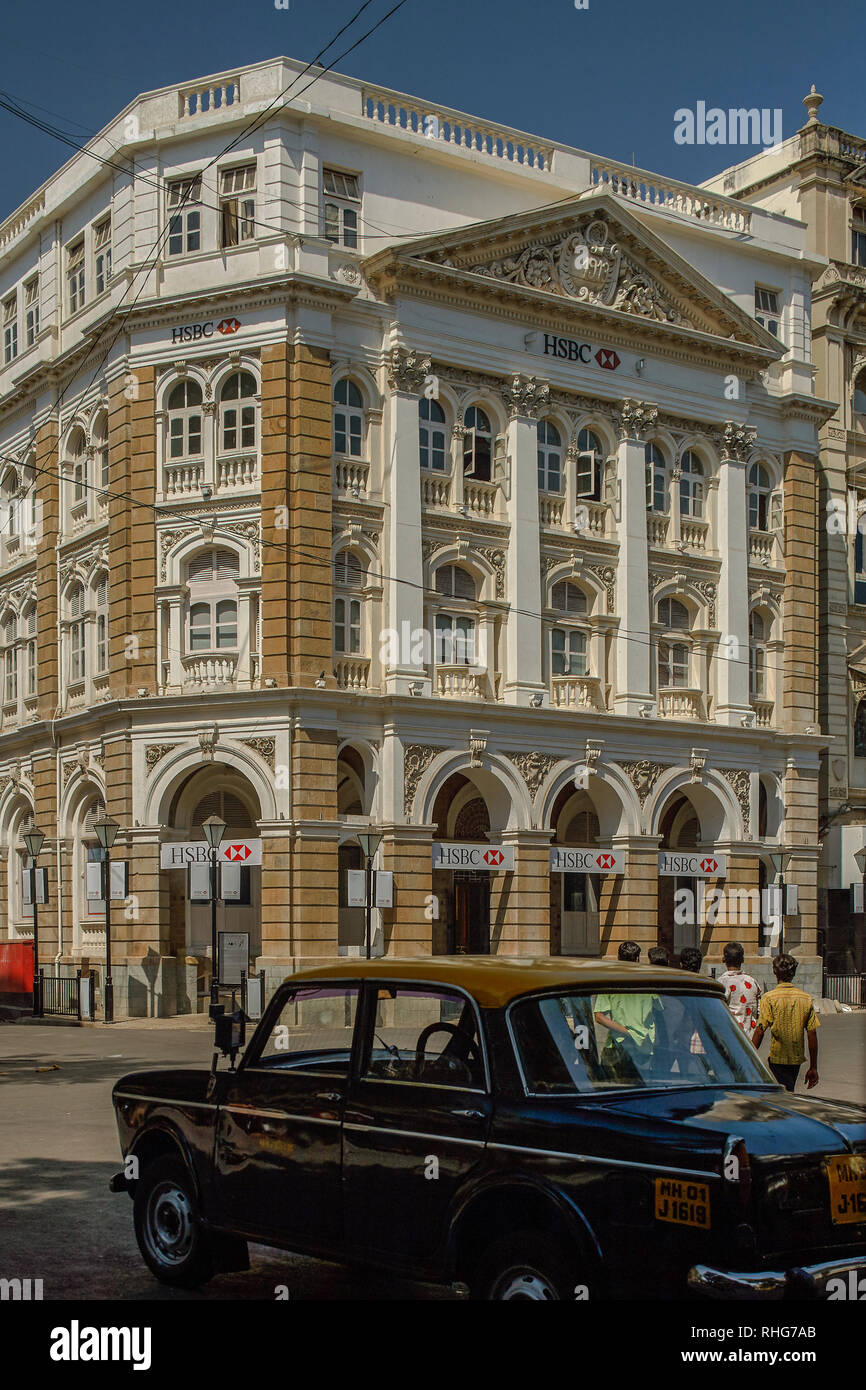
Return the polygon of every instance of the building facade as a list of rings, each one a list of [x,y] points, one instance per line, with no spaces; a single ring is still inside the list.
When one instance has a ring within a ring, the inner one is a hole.
[[[86,894],[103,809],[121,826],[112,856],[129,864],[127,895],[111,912],[116,1011],[169,1014],[199,1008],[210,977],[210,913],[182,869],[160,869],[160,845],[203,840],[202,821],[218,814],[232,839],[261,838],[262,863],[237,874],[219,926],[249,935],[252,962],[272,979],[309,960],[364,951],[364,910],[350,904],[347,870],[362,867],[358,831],[382,833],[377,866],[393,873],[393,894],[373,911],[374,951],[614,954],[620,940],[703,947],[711,966],[733,934],[760,974],[775,937],[758,904],[782,848],[796,892],[784,928],[808,981],[815,970],[818,839],[817,430],[829,412],[812,389],[810,283],[823,268],[799,221],[329,73],[293,97],[302,65],[280,60],[137,98],[92,144],[115,168],[78,155],[0,228],[0,302],[9,337],[0,374],[2,723],[0,727],[0,931],[14,941],[31,933],[22,829],[33,820],[45,833],[50,901],[39,909],[40,962],[46,970],[103,969],[104,905]],[[755,284],[779,285],[781,340],[754,317]]]
[[[805,99],[809,119],[793,137],[760,156],[729,169],[708,184],[769,211],[800,219],[807,225],[807,249],[829,261],[813,285],[812,335],[816,394],[835,403],[836,411],[820,426],[819,509],[819,715],[821,728],[829,740],[821,771],[819,821],[822,849],[819,865],[819,919],[828,973],[866,972],[866,930],[861,887],[864,876],[854,857],[866,843],[866,554],[863,537],[866,524],[866,140],[823,123],[819,114],[823,99],[813,88]],[[775,305],[776,289],[769,283],[762,290],[765,314]]]

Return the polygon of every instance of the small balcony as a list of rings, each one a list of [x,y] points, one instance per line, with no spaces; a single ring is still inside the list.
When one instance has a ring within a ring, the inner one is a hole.
[[[368,495],[368,487],[371,464],[357,459],[341,456],[334,459],[333,478],[334,495],[339,498],[348,499],[366,499]]]
[[[453,665],[437,665],[435,669],[435,691],[440,697],[470,700],[484,700],[488,694],[488,674],[486,668],[472,667],[462,664]]]
[[[237,654],[221,653],[197,653],[182,656],[181,661],[184,672],[184,688],[192,687],[203,689],[229,686],[234,683],[238,659]]]
[[[421,494],[422,506],[440,509],[448,509],[451,491],[451,480],[450,475],[435,473],[424,471],[421,476]]]
[[[342,690],[363,691],[369,689],[369,683],[371,662],[369,658],[361,657],[341,657],[335,662],[334,673],[338,688]]]
[[[201,485],[204,475],[204,461],[166,464],[163,471],[163,494],[166,500],[187,499],[194,497],[200,500],[201,492]]]
[[[498,488],[498,484],[466,478],[463,483],[463,506],[471,514],[483,517],[493,517],[496,512],[496,503]]]
[[[680,530],[681,544],[690,551],[703,552],[707,549],[707,540],[709,527],[707,521],[693,518],[680,517]]]
[[[766,567],[777,564],[777,533],[773,531],[767,531],[752,529],[749,535],[749,560],[751,564],[760,565]]]
[[[665,547],[667,543],[667,536],[670,523],[669,516],[657,513],[648,513],[647,520],[648,542],[650,546],[659,547]]]
[[[758,728],[770,728],[774,726],[774,702],[766,699],[755,699],[751,702],[755,715],[755,726]]]
[[[551,680],[551,704],[556,708],[563,708],[593,710],[605,710],[600,677],[582,676],[553,676]]]
[[[703,692],[699,688],[663,687],[658,691],[658,713],[660,717],[666,718],[692,720],[706,720]]]
[[[217,491],[222,493],[256,489],[258,485],[258,457],[256,453],[221,456],[217,459]]]
[[[604,539],[607,534],[609,509],[609,503],[585,498],[578,498],[573,511],[568,510],[566,498],[561,495],[546,493],[539,493],[539,520],[542,527],[569,531],[595,539]]]

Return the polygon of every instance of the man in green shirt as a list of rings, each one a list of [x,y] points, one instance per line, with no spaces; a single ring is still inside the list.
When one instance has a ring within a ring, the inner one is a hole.
[[[656,1017],[658,998],[655,994],[632,993],[598,994],[595,1001],[594,1016],[596,1022],[609,1030],[609,1035],[601,1054],[601,1062],[612,1079],[628,1082],[639,1081],[641,1074],[639,1063],[651,1056],[656,1038]],[[635,963],[639,959],[640,949],[635,942],[622,942],[618,951],[618,959]]]

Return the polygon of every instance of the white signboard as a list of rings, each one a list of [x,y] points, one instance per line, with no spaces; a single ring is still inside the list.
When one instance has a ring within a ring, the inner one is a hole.
[[[48,904],[47,869],[43,867],[37,867],[35,871],[36,889],[36,900],[38,906]],[[31,880],[31,870],[27,868],[22,871],[23,875],[22,886],[22,904],[30,910],[24,914],[32,917]]]
[[[211,893],[211,871],[209,863],[190,863],[189,868],[189,899],[193,902],[201,902],[210,901]]]
[[[717,854],[710,850],[703,850],[694,852],[678,852],[674,851],[660,852],[658,858],[658,877],[678,876],[702,878],[722,878],[726,876],[727,862],[725,855]]]
[[[623,852],[617,852],[595,848],[558,847],[550,849],[549,856],[550,872],[621,874],[625,873],[625,857]]]
[[[205,840],[197,842],[166,842],[160,845],[160,868],[183,868],[190,864],[210,862],[210,848]],[[249,866],[262,865],[262,839],[248,839],[244,840],[224,839],[220,844],[217,851],[217,862],[235,863]]]
[[[128,896],[128,865],[126,861],[111,861],[110,866],[110,895],[112,900],[125,900]],[[103,886],[102,863],[90,861],[86,866],[86,898],[89,903],[102,901]]]
[[[242,894],[241,865],[234,863],[221,863],[219,874],[220,878],[220,896],[224,902],[240,902]]]
[[[432,848],[432,865],[433,869],[475,870],[495,872],[514,872],[514,846],[488,843],[475,844],[462,842],[434,842]]]
[[[235,932],[218,932],[219,984],[226,986],[241,986],[241,971],[249,973],[249,933]]]
[[[378,908],[389,908],[393,906],[393,872],[376,870],[373,875],[372,905]],[[366,870],[347,870],[347,907],[366,907]]]

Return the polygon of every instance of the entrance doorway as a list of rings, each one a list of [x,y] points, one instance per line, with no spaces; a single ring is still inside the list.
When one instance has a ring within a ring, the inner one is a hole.
[[[678,965],[680,953],[685,946],[701,946],[700,924],[703,904],[703,881],[690,877],[659,876],[658,880],[658,913],[657,944],[666,949],[672,965]],[[687,796],[680,794],[673,798],[662,817],[660,850],[695,850],[701,835],[701,829],[696,810]]]
[[[561,949],[562,955],[599,955],[599,884],[600,876],[582,873],[565,873],[560,876],[562,880]]]
[[[490,889],[489,874],[463,871],[454,873],[453,914],[448,924],[448,954],[490,954]]]

